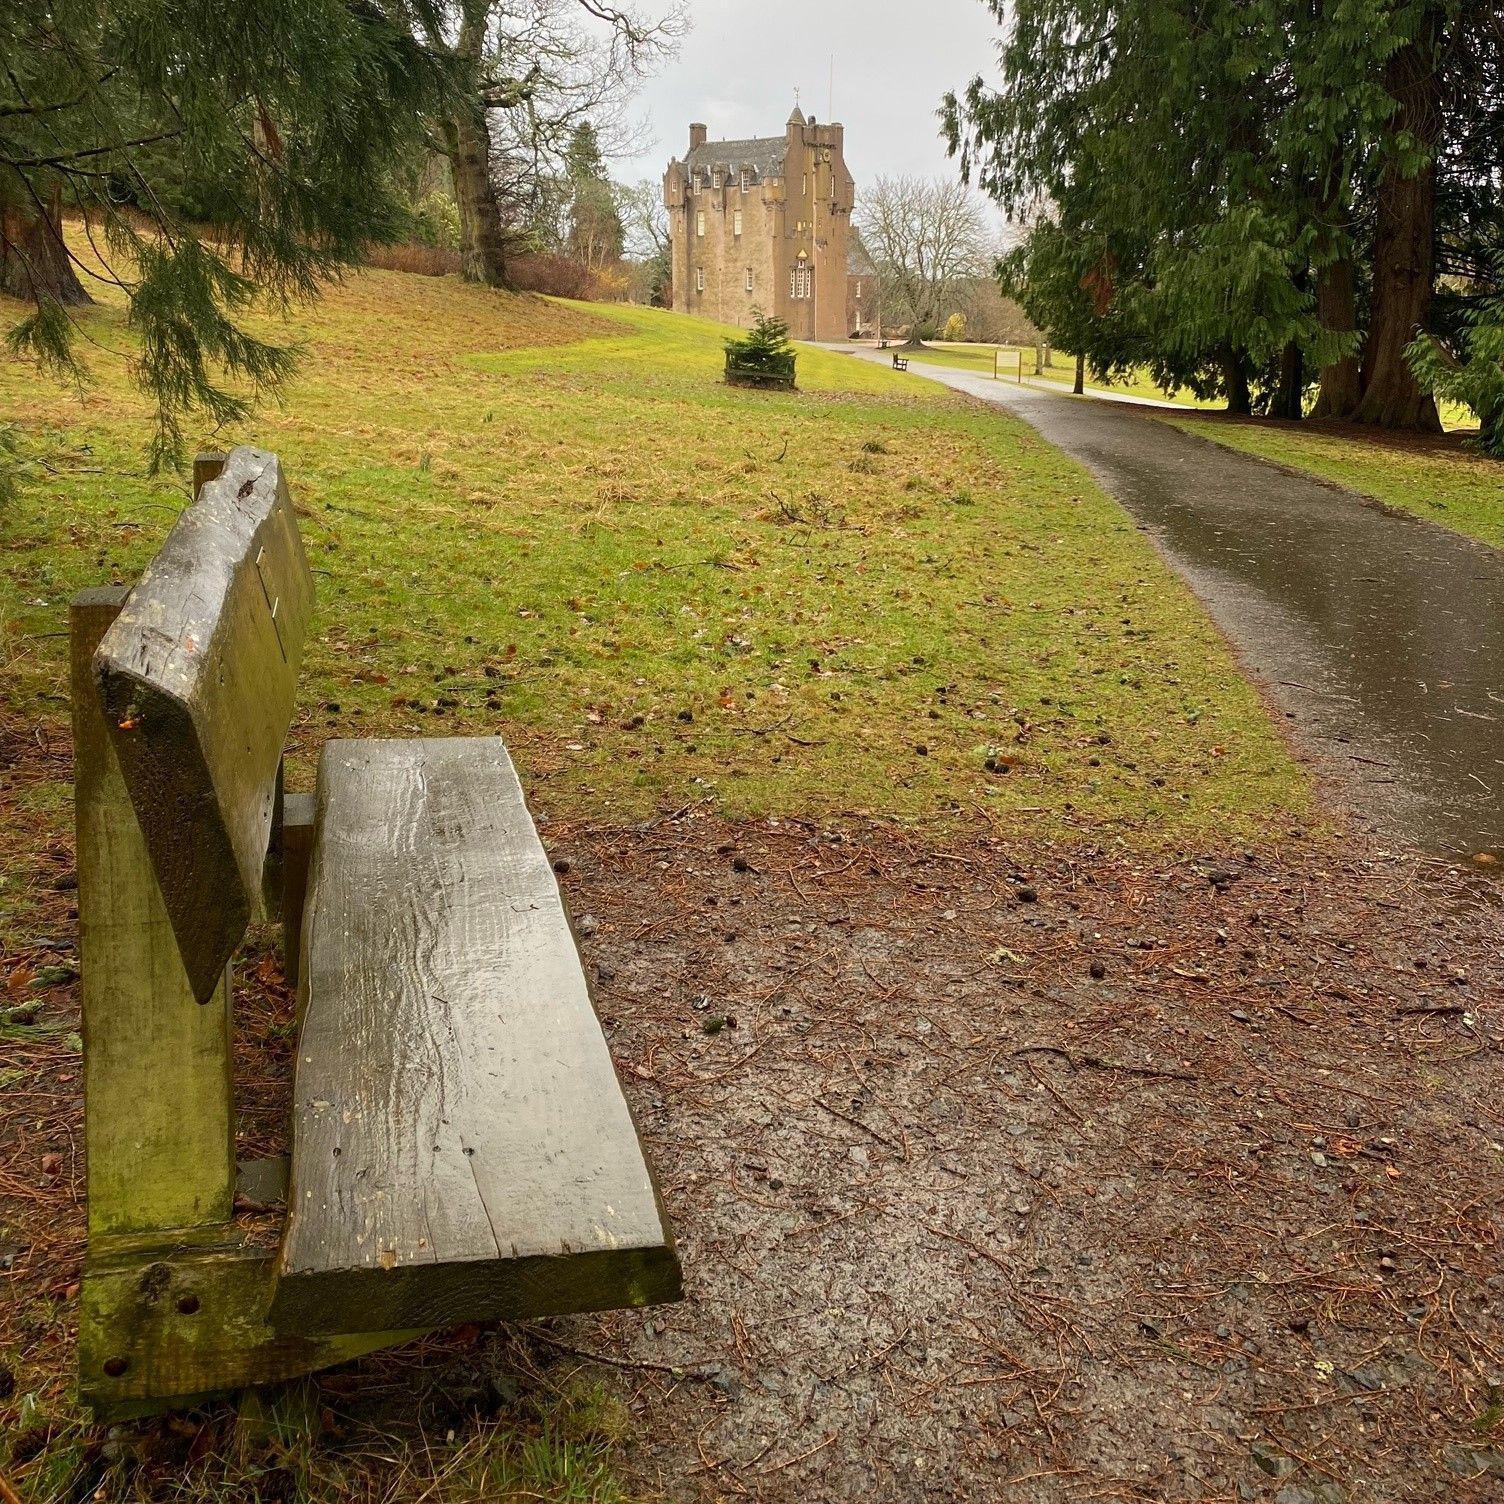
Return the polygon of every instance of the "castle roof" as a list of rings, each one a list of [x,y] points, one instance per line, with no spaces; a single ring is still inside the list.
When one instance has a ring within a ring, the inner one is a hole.
[[[689,150],[686,165],[691,173],[709,173],[718,168],[732,174],[738,173],[743,167],[751,168],[759,179],[782,176],[788,143],[785,136],[760,138],[748,138],[706,142]]]

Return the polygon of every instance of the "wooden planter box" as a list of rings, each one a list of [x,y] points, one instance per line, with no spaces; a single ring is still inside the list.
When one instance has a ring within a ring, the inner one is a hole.
[[[725,380],[730,385],[763,389],[792,391],[796,389],[795,380],[794,360],[790,357],[786,369],[743,366],[735,363],[728,353],[725,365]]]

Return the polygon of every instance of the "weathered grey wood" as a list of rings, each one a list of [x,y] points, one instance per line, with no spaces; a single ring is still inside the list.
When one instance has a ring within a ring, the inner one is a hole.
[[[306,793],[283,794],[283,807],[275,841],[281,889],[280,910],[284,976],[290,987],[298,985],[301,933],[315,825],[315,795]]]
[[[251,1385],[278,1382],[412,1339],[418,1331],[349,1334],[324,1339],[291,1329],[274,1330],[265,1319],[275,1273],[275,1246],[259,1245],[227,1226],[214,1235],[168,1248],[145,1246],[119,1239],[91,1245],[89,1268],[80,1300],[78,1351],[80,1397],[101,1420],[116,1420],[185,1406]]]
[[[518,1317],[677,1299],[681,1280],[672,1238],[590,999],[563,903],[504,746],[495,738],[418,741],[334,741],[324,749],[318,780],[317,830],[303,932],[302,1033],[296,1068],[289,1215],[271,1320],[284,1329],[320,1333]]]
[[[234,1180],[232,1079],[228,975],[221,966],[207,1006],[197,1007],[130,798],[127,794],[102,712],[92,668],[95,649],[122,607],[125,590],[95,590],[81,593],[71,605],[70,632],[80,944],[89,1235],[181,1229],[215,1223],[229,1217]]]
[[[265,864],[278,791],[278,775],[312,604],[312,580],[277,459],[262,451],[240,447],[180,517],[99,647],[95,662],[109,726],[195,996],[206,1001],[250,921],[265,915]]]

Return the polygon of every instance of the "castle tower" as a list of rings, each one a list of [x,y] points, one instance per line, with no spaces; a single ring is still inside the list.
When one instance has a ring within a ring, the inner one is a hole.
[[[757,310],[785,319],[794,338],[837,341],[847,337],[847,262],[854,183],[844,161],[844,130],[840,124],[819,125],[795,106],[782,135],[709,141],[704,124],[691,124],[687,157],[670,161],[664,177],[664,201],[669,217],[674,310],[747,326]]]

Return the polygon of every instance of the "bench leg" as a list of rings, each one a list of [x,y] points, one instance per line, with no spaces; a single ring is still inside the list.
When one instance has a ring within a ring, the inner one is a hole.
[[[283,798],[283,811],[280,832],[281,895],[280,900],[284,975],[288,986],[296,990],[299,978],[302,925],[313,842],[316,798],[314,794],[285,794]]]

